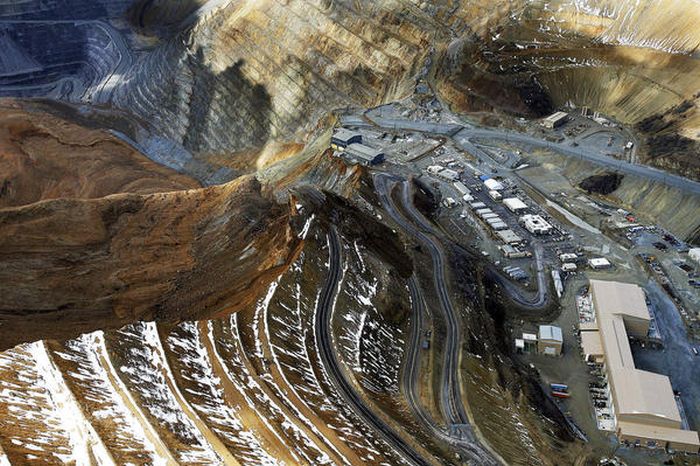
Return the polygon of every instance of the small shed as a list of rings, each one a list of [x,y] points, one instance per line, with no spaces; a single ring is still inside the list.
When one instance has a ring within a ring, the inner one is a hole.
[[[538,344],[538,352],[546,355],[557,356],[561,354],[563,343],[563,335],[560,327],[549,325],[540,325],[539,329]]]
[[[526,353],[535,352],[537,351],[537,335],[528,333],[522,333],[522,339],[524,342],[524,348]]]
[[[598,270],[607,269],[613,266],[612,265],[611,263],[608,259],[604,258],[592,258],[589,260],[589,264],[593,269]]]

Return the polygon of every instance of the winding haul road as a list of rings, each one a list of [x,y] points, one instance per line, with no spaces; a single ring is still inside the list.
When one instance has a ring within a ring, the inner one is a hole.
[[[386,423],[369,408],[361,397],[355,390],[345,375],[336,356],[331,335],[331,322],[334,299],[338,291],[341,278],[342,262],[341,246],[339,237],[335,229],[331,228],[328,235],[329,255],[329,271],[318,300],[315,318],[315,336],[322,362],[334,384],[345,401],[352,407],[353,411],[359,415],[373,428],[410,464],[422,466],[428,466],[433,464],[426,460]]]
[[[374,175],[374,180],[376,191],[384,208],[399,226],[416,239],[428,249],[432,259],[434,287],[439,299],[441,312],[446,324],[446,334],[443,351],[444,359],[440,397],[441,401],[441,409],[451,431],[459,434],[455,437],[451,437],[452,441],[458,445],[463,452],[480,465],[497,464],[488,450],[481,445],[474,432],[462,401],[459,373],[459,361],[461,336],[459,319],[451,302],[446,283],[446,259],[444,250],[438,242],[415,226],[412,222],[419,224],[423,228],[431,228],[425,218],[416,214],[410,199],[410,190],[407,181],[391,175],[379,173]],[[409,222],[397,209],[390,194],[394,186],[401,181],[402,186],[402,205],[413,218]],[[422,312],[422,300],[419,289],[412,280],[409,284],[415,315],[420,316]],[[410,353],[409,363],[416,365],[418,357]],[[415,367],[407,368],[414,380],[417,376]],[[415,318],[412,333],[415,345],[417,322]],[[424,411],[417,405],[413,405],[413,411],[420,413]],[[409,392],[409,402],[416,403],[415,396]],[[420,415],[422,421],[426,423],[426,418]],[[430,426],[435,424],[427,420]]]

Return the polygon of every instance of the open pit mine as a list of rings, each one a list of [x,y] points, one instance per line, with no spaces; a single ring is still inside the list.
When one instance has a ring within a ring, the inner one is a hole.
[[[696,0],[0,0],[0,466],[43,465],[425,466],[492,465],[699,465],[700,405],[700,3]]]

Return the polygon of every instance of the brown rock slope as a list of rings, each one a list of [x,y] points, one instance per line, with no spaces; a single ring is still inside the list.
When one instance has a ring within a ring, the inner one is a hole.
[[[196,185],[193,181],[155,165],[102,133],[55,120],[51,131],[43,129],[47,116],[7,112],[0,138],[4,163],[10,180],[0,215],[0,340],[4,349],[23,341],[72,335],[100,328],[117,327],[141,318],[175,321],[179,319],[234,311],[252,302],[294,256],[299,239],[291,232],[289,209],[270,200],[254,177],[245,177],[215,188],[178,190]],[[140,193],[118,193],[129,189]],[[169,192],[150,192],[161,188]]]
[[[84,127],[46,113],[28,112],[19,102],[5,101],[0,104],[0,208],[30,204],[41,200],[60,198],[97,198],[116,193],[152,193],[195,188],[199,186],[197,182],[153,162],[109,133]]]
[[[637,128],[644,143],[640,157],[643,162],[696,178],[700,177],[698,156],[697,76],[700,69],[697,48],[700,43],[700,12],[694,2],[686,1],[643,2],[594,0],[583,2],[557,1],[543,3],[535,2],[511,9],[509,15],[491,15],[488,27],[478,34],[462,35],[447,47],[437,72],[439,89],[443,97],[461,111],[485,111],[500,110],[532,116],[540,116],[568,103],[589,107]]]

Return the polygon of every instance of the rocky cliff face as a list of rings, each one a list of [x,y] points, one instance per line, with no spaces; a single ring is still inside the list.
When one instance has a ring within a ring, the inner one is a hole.
[[[642,158],[645,162],[696,178],[700,177],[697,154],[698,122],[695,112],[697,97],[697,75],[700,64],[696,53],[700,35],[696,26],[699,13],[693,2],[642,2],[557,1],[544,3],[535,2],[513,10],[482,34],[462,37],[450,44],[439,72],[441,93],[460,110],[505,110],[512,113],[537,116],[567,104],[586,106],[614,117],[627,124],[638,125],[647,143]],[[667,124],[649,125],[648,118],[665,120]],[[683,106],[684,111],[673,111]]]
[[[223,6],[173,41],[166,42],[143,58],[130,72],[127,80],[114,93],[114,103],[152,120],[160,131],[203,159],[213,160],[225,152],[230,164],[246,169],[252,166],[256,155],[274,141],[299,142],[313,130],[318,121],[336,108],[348,106],[370,106],[404,95],[412,88],[413,78],[430,47],[430,39],[434,34],[410,8],[400,9],[392,2],[356,4],[351,2],[298,1],[286,2],[267,1],[263,2],[243,1]]]
[[[431,80],[445,101],[461,111],[495,110],[535,117],[567,103],[585,105],[633,125],[655,115],[667,115],[671,109],[689,100],[695,106],[698,43],[697,10],[691,0],[652,2],[589,0],[558,0],[551,2],[393,1],[377,2],[340,0],[242,1],[133,2],[102,0],[89,7],[79,7],[66,0],[64,5],[44,5],[37,1],[23,2],[21,7],[0,6],[0,14],[9,19],[7,32],[0,37],[3,47],[11,51],[0,71],[0,95],[47,95],[63,99],[109,103],[151,123],[155,134],[183,146],[213,173],[225,167],[225,180],[252,170],[260,154],[277,151],[277,145],[303,142],[333,109],[349,106],[367,107],[410,94],[418,78]],[[658,133],[649,134],[646,162],[698,177],[694,151],[675,143],[673,153],[658,153]],[[697,119],[678,118],[671,132],[695,140],[698,130]],[[42,22],[59,10],[61,19],[73,10],[77,18],[89,20],[79,24]],[[48,54],[45,44],[56,40],[66,45],[59,52]]]

